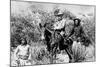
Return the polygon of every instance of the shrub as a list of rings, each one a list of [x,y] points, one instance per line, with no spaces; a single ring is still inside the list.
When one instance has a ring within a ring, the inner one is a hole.
[[[46,46],[41,45],[39,47],[37,46],[39,43],[36,44],[34,46],[32,46],[32,61],[35,61],[32,64],[34,64],[35,63],[36,65],[39,64],[40,65],[40,64],[49,64],[50,63],[50,57],[48,51],[46,50]],[[36,45],[36,46],[35,46]]]

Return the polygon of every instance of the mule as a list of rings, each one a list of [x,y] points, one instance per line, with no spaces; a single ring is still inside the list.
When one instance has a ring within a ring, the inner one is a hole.
[[[41,34],[41,39],[46,41],[47,49],[51,55],[51,61],[53,64],[53,55],[55,59],[57,51],[58,50],[60,51],[65,50],[66,51],[71,61],[72,59],[72,53],[71,46],[73,42],[71,39],[65,39],[64,36],[63,36],[59,33],[55,31],[52,31],[45,27],[44,28],[40,28],[43,30]],[[57,37],[58,34],[58,39]]]

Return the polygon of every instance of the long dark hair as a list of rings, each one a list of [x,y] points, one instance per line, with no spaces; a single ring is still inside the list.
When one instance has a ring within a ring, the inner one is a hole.
[[[80,26],[80,24],[81,20],[78,18],[76,18],[72,21],[74,21],[74,25],[76,26]],[[77,19],[78,23],[77,24],[75,23]]]
[[[24,44],[22,45],[26,45],[27,43],[27,42],[26,38],[21,38],[21,44],[23,39],[24,40]]]

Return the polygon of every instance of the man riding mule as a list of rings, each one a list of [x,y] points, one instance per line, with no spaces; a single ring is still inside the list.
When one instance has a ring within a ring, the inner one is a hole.
[[[46,23],[43,27],[40,23],[40,27],[43,31],[42,32],[42,39],[45,39],[47,46],[47,50],[52,54],[52,58],[54,54],[55,56],[57,52],[57,49],[61,51],[61,50],[65,50],[69,56],[70,59],[72,59],[72,54],[71,56],[72,52],[70,47],[68,46],[70,45],[71,47],[72,44],[72,40],[71,39],[67,40],[66,39],[66,43],[65,40],[64,35],[65,31],[66,19],[67,18],[63,18],[63,14],[59,14],[59,12],[57,16],[57,14],[54,16],[59,17],[57,23],[56,21],[53,25],[53,30],[52,31],[48,28],[49,24]],[[43,38],[43,36],[44,36],[44,37]]]
[[[59,36],[57,37],[59,38],[55,37],[57,43],[54,44],[58,45],[59,50],[62,51],[60,50],[65,50],[67,53],[70,59],[69,63],[73,58],[72,53],[72,52],[71,48],[73,43],[72,39],[69,39],[69,37],[66,41],[65,31],[65,27],[66,27],[67,20],[64,14],[65,13],[60,12],[59,9],[56,11],[55,12],[55,16],[60,18],[58,18],[58,20],[54,25],[55,34],[57,34],[54,36]],[[60,19],[60,20],[59,21],[59,19]],[[57,42],[57,40],[58,40],[58,41]]]

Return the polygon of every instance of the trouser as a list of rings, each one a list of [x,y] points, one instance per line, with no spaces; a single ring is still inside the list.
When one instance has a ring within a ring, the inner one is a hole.
[[[17,61],[17,65],[20,66],[31,65],[31,64],[28,60],[18,59]]]

